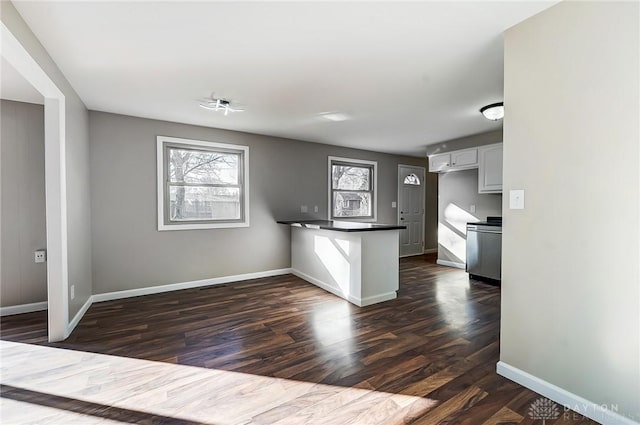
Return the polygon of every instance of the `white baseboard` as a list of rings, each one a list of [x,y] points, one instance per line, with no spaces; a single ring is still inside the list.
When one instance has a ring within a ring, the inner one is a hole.
[[[497,363],[497,373],[523,386],[532,390],[557,403],[605,425],[638,425],[639,423],[621,415],[610,408],[606,408],[596,403],[587,400],[579,396],[521,370],[501,361]]]
[[[0,316],[5,316],[26,313],[38,311],[47,310],[48,308],[48,301],[40,302],[11,306],[0,307]]]
[[[397,298],[397,291],[392,291],[394,292],[390,292],[369,297],[362,298],[358,298],[356,303],[358,306],[363,307],[374,304],[379,303]]]
[[[337,288],[326,283],[307,274],[295,269],[291,269],[291,273],[298,277],[311,283],[323,289],[360,307],[364,307],[370,305],[397,298],[397,292],[393,291],[393,292],[386,293],[364,298],[358,298],[351,295],[347,295],[343,293]]]
[[[154,294],[173,291],[221,284],[247,280],[289,274],[293,271],[289,268],[284,268],[259,272],[213,278],[172,284],[161,285],[143,288],[111,292],[99,294],[94,294],[92,298],[94,302],[101,302],[138,296]]]
[[[400,255],[400,258],[405,258],[409,257],[422,255],[432,253],[437,253],[437,248],[434,248],[430,249],[424,249],[422,252],[404,255]]]
[[[443,260],[438,259],[437,262],[437,264],[445,266],[457,268],[462,269],[466,269],[466,265],[463,263],[459,263]]]
[[[71,334],[93,302],[93,297],[95,296],[90,296],[74,317],[70,322],[67,327],[66,336],[65,334],[65,339]]]
[[[172,291],[220,284],[274,276],[292,273],[290,268],[273,270],[237,275],[227,276],[202,280],[163,285],[137,289],[120,291],[92,295],[76,314],[67,327],[65,339],[69,336],[78,324],[86,312],[93,303],[132,297]],[[46,301],[44,304],[46,310]]]
[[[338,289],[326,283],[307,274],[296,269],[292,269],[292,274],[317,286],[335,295],[344,299],[348,298],[346,294],[343,293]],[[354,302],[353,300],[348,300]]]

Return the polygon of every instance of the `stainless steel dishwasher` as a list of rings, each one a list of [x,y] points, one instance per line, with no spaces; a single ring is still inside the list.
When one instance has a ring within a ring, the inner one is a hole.
[[[466,252],[467,256],[466,265],[466,270],[472,278],[487,278],[499,281],[501,278],[501,258],[502,226],[501,217],[488,217],[487,222],[467,223],[467,229]]]

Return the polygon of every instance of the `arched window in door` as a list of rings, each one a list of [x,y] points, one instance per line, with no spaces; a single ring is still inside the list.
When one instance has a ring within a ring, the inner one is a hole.
[[[402,182],[406,185],[420,185],[420,180],[416,174],[412,173],[411,173],[404,178],[404,182]]]

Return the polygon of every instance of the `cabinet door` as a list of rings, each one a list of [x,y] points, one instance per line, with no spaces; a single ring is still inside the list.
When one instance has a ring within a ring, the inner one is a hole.
[[[470,167],[478,165],[478,150],[474,148],[475,149],[471,149],[453,152],[451,154],[451,166],[455,168]]]
[[[429,157],[429,172],[439,172],[447,170],[450,166],[450,160],[451,156],[448,152],[444,154],[434,155]]]
[[[478,193],[502,193],[503,151],[503,144],[497,144],[479,148],[479,177],[478,181],[479,185]]]

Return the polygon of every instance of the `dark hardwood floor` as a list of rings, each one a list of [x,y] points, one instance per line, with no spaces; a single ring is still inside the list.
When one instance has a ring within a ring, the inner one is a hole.
[[[1,338],[5,340],[258,375],[429,398],[438,401],[438,405],[423,414],[402,419],[415,424],[522,424],[543,423],[528,417],[529,406],[539,395],[497,375],[495,371],[499,357],[500,287],[470,280],[463,271],[436,265],[434,255],[401,259],[400,288],[398,299],[361,309],[292,275],[282,276],[99,303],[90,308],[72,335],[63,343],[46,343],[46,312],[3,317],[0,326]],[[546,424],[592,424],[596,423],[573,413],[554,420],[546,420]],[[3,395],[18,394],[20,389],[4,388]]]

